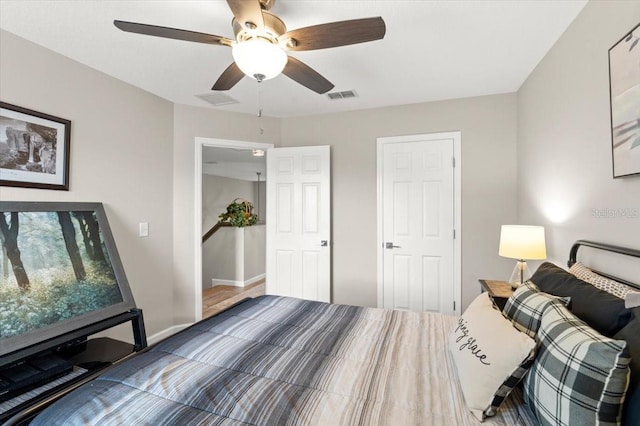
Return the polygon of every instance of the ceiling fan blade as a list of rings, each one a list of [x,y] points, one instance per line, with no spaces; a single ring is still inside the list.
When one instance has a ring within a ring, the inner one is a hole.
[[[384,21],[381,17],[375,17],[327,23],[293,30],[280,36],[278,40],[285,41],[286,50],[297,51],[302,51],[329,48],[372,41],[384,38],[386,27]],[[291,43],[286,43],[288,39],[296,40]]]
[[[159,37],[181,40],[209,44],[231,46],[234,42],[227,38],[215,35],[179,29],[124,21],[114,20],[114,25],[118,28],[124,31],[134,33]]]
[[[243,78],[244,74],[236,64],[234,61],[221,75],[215,83],[211,90],[216,90],[220,91],[229,90]]]
[[[325,93],[332,89],[334,85],[310,67],[297,59],[290,56],[289,55],[287,64],[282,73],[302,85],[319,94]]]
[[[259,0],[227,0],[228,5],[232,12],[237,22],[244,28],[253,29],[250,24],[247,28],[246,22],[251,23],[255,25],[255,28],[260,30],[264,28],[264,19],[262,13],[262,8]]]

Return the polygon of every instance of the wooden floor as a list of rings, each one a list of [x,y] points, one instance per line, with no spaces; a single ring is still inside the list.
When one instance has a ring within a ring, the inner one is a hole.
[[[245,287],[238,287],[221,285],[205,289],[202,296],[203,304],[203,313],[202,317],[205,318],[216,314],[227,308],[237,302],[248,297],[256,297],[265,294],[265,281],[262,280]]]

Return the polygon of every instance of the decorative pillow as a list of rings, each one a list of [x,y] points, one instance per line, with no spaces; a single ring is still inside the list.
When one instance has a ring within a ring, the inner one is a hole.
[[[538,354],[524,383],[524,399],[536,416],[541,425],[579,425],[616,424],[620,421],[622,404],[628,384],[630,359],[626,347],[626,342],[605,337],[598,333],[559,304],[552,304],[544,311],[538,335],[541,344]]]
[[[622,420],[622,426],[636,426],[640,424],[640,387],[637,387],[633,390],[629,390],[625,403]]]
[[[615,339],[624,340],[627,342],[627,347],[631,358],[630,369],[631,369],[630,382],[625,403],[623,408],[622,419],[624,425],[640,425],[640,307],[633,310],[635,318],[614,336]]]
[[[505,304],[503,311],[504,315],[511,320],[514,326],[534,339],[539,328],[542,315],[547,306],[552,303],[563,303],[562,299],[541,292],[535,284],[530,281],[526,281],[514,291]]]
[[[589,283],[595,287],[614,295],[625,300],[625,308],[632,308],[640,305],[640,291],[629,286],[598,274],[579,262],[577,262],[570,267],[569,272],[578,278]]]
[[[544,292],[559,296],[567,296],[571,298],[571,312],[602,334],[611,337],[628,323],[631,319],[631,311],[625,308],[623,300],[615,296],[597,288],[590,284],[579,279],[565,270],[549,262],[544,262],[536,271],[530,279]]]
[[[625,297],[625,307],[628,309],[639,307],[640,307],[640,292],[636,293],[636,292],[632,293],[628,293]]]
[[[533,339],[515,329],[493,305],[487,293],[483,293],[475,299],[459,319],[457,325],[449,337],[449,348],[456,366],[460,383],[467,406],[475,417],[482,421],[485,417],[494,415],[502,402],[527,372],[535,357],[535,343]]]

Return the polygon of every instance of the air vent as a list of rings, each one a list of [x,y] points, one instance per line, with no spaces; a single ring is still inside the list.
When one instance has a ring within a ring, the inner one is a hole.
[[[216,92],[204,93],[206,94],[194,95],[197,97],[214,106],[221,106],[239,103],[238,101],[231,97],[223,93]]]
[[[332,92],[327,94],[328,98],[332,100],[346,99],[351,98],[358,97],[357,93],[353,90],[347,90],[349,91]]]

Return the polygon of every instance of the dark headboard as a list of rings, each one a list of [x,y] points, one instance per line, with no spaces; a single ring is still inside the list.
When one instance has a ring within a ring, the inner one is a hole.
[[[578,240],[573,245],[571,249],[568,264],[569,267],[576,263],[578,250],[582,246],[620,254],[638,258],[640,258],[640,250],[607,244],[584,240]],[[598,274],[633,287],[636,288],[640,288],[640,283],[633,283],[610,274],[589,268]]]

